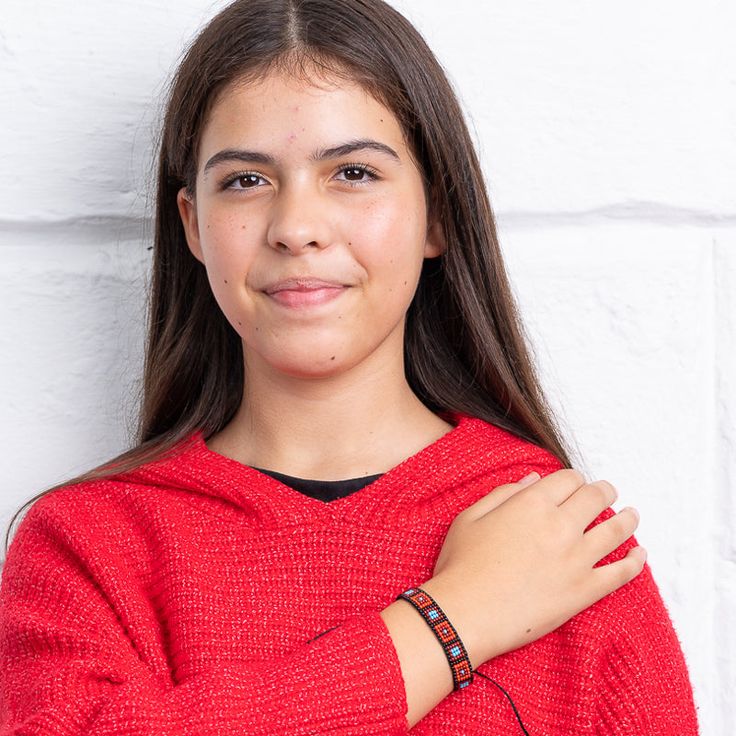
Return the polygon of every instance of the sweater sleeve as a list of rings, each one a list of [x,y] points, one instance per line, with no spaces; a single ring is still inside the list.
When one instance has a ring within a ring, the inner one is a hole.
[[[605,632],[598,641],[597,654],[598,658],[593,706],[593,720],[596,724],[596,736],[673,736],[698,736],[698,724],[692,689],[683,652],[672,621],[647,563],[643,571],[630,582],[601,601],[598,620],[605,624]],[[637,542],[629,541],[627,549]]]
[[[395,736],[408,734],[406,695],[396,648],[378,611],[357,615],[280,658],[235,658],[206,667],[181,682],[174,682],[170,674],[155,673],[126,632],[126,623],[110,601],[110,591],[97,583],[94,562],[80,556],[57,521],[43,516],[43,504],[36,503],[24,518],[9,549],[0,587],[0,736],[15,734],[53,736],[202,736],[288,734],[299,735],[328,733],[341,736]]]

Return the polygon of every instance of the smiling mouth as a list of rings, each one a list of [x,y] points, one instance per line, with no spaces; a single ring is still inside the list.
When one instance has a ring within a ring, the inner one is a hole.
[[[300,286],[289,289],[282,289],[271,293],[263,292],[269,297],[279,304],[289,308],[302,308],[321,305],[332,301],[348,290],[348,286],[323,286],[316,288],[308,288],[304,286]]]

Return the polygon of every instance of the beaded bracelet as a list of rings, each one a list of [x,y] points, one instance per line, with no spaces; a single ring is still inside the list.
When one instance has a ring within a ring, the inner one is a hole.
[[[473,680],[473,671],[467,652],[459,636],[445,614],[433,598],[425,591],[417,587],[408,589],[399,595],[395,600],[403,599],[412,604],[423,617],[434,633],[444,650],[451,668],[455,691],[471,684]]]

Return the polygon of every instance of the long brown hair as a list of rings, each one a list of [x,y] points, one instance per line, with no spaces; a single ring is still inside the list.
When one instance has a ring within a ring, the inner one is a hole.
[[[407,380],[418,397],[434,412],[456,411],[483,419],[551,452],[570,468],[569,455],[539,382],[500,251],[494,217],[479,164],[458,100],[443,70],[419,33],[404,17],[382,0],[235,0],[206,26],[188,49],[170,85],[159,150],[153,259],[148,306],[148,324],[141,402],[134,446],[106,463],[38,494],[15,513],[6,535],[6,552],[13,523],[24,508],[55,489],[123,472],[163,456],[194,429],[201,429],[205,439],[225,427],[240,406],[243,394],[243,344],[215,302],[203,265],[188,250],[175,198],[182,185],[194,192],[199,139],[214,101],[229,84],[256,79],[274,69],[313,76],[317,70],[357,82],[395,114],[425,181],[429,218],[441,222],[448,249],[438,258],[426,259],[419,284],[407,315],[404,352]]]

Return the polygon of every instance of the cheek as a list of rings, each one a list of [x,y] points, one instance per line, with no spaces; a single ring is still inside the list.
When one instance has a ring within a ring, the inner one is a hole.
[[[386,293],[404,292],[414,287],[421,271],[426,230],[426,224],[423,211],[418,211],[413,201],[406,202],[396,199],[390,202],[374,203],[365,209],[360,219],[353,221],[352,229],[360,244],[360,254],[358,258],[362,257],[364,266],[369,273],[380,274],[381,278],[377,285],[385,289]]]
[[[252,252],[247,227],[226,214],[217,215],[211,214],[206,218],[204,228],[200,227],[200,234],[207,277],[215,299],[223,313],[236,331],[242,328],[242,315],[243,301],[247,293],[244,287],[251,268]]]
[[[246,272],[251,250],[249,243],[252,236],[248,231],[247,225],[226,212],[219,212],[214,209],[205,213],[204,221],[204,230],[200,225],[200,233],[205,263],[208,272],[216,272],[229,282],[228,273],[232,274],[234,279]]]

